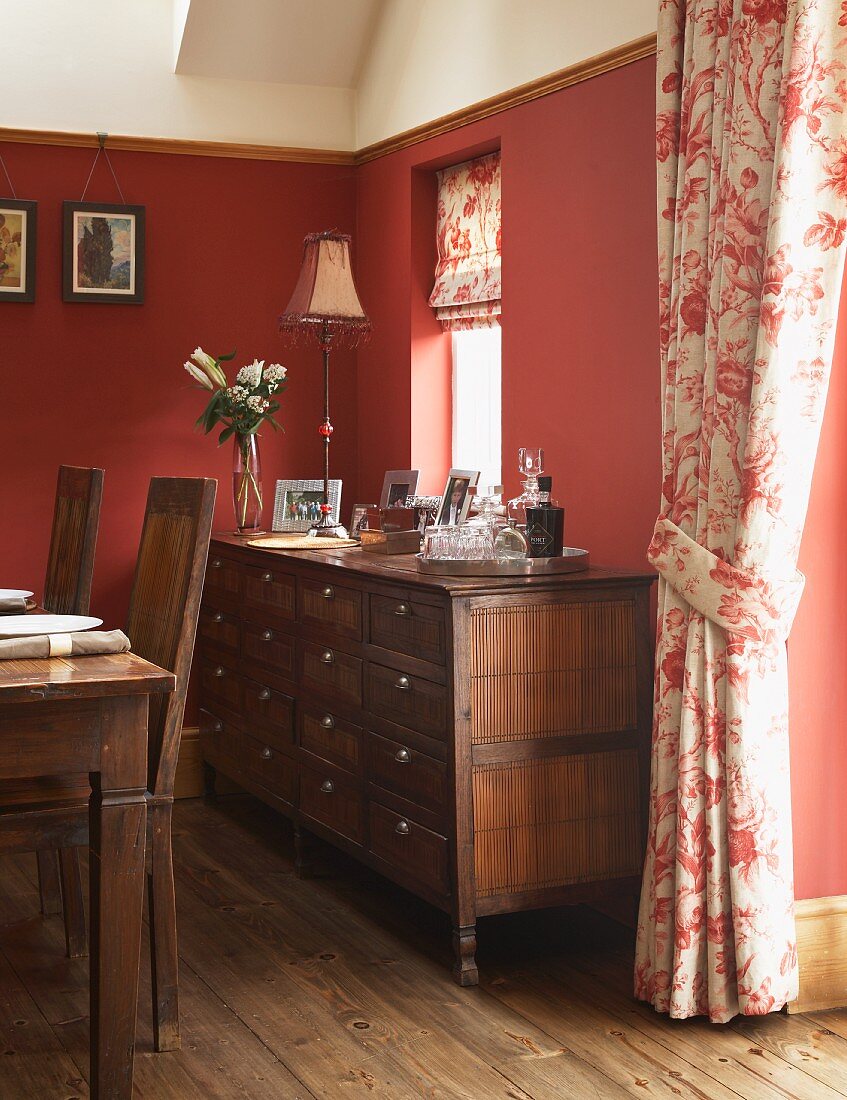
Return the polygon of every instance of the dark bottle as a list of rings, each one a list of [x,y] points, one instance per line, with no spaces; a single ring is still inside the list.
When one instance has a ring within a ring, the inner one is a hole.
[[[552,480],[551,476],[540,476],[538,480],[540,495],[539,505],[527,509],[526,535],[528,543],[528,557],[546,557],[561,556],[563,549],[564,527],[564,509],[560,507],[551,499]]]

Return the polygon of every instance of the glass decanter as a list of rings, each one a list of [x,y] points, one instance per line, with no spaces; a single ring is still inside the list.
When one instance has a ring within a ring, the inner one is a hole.
[[[524,534],[518,529],[514,520],[510,520],[507,526],[501,528],[495,539],[494,546],[494,554],[497,562],[506,562],[524,559],[528,556],[528,543]]]
[[[541,497],[537,478],[544,472],[544,453],[542,448],[520,448],[518,454],[518,467],[523,480],[523,492],[517,497],[508,502],[508,520],[514,520],[519,527],[526,527],[526,511],[528,507],[536,507]]]

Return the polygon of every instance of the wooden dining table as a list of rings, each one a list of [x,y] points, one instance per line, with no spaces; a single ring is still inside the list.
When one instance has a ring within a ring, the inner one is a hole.
[[[92,790],[89,803],[90,945],[90,1092],[94,1100],[127,1100],[131,1097],[145,870],[148,696],[174,690],[174,675],[130,653],[26,660],[0,660],[0,781],[68,776],[88,772]],[[68,837],[62,833],[61,812],[56,811],[56,847],[67,846]]]

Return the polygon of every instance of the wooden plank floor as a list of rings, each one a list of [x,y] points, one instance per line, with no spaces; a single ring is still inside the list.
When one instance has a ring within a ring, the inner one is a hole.
[[[153,1054],[145,937],[136,1065],[136,1095],[144,1100],[215,1098],[302,1100],[347,1097],[443,1100],[611,1100],[625,1096],[729,1100],[827,1100],[847,1096],[847,1012],[747,1020],[720,1027],[699,1020],[673,1023],[631,1000],[631,936],[620,926],[585,909],[549,911],[483,920],[480,930],[481,988],[462,990],[450,980],[449,926],[446,917],[325,845],[315,844],[318,875],[305,883],[293,877],[291,832],[288,823],[246,796],[232,796],[210,807],[196,800],[177,804],[175,826],[180,936],[183,1048],[179,1053]],[[88,1020],[87,961],[65,959],[61,921],[39,917],[33,856],[0,859],[0,1098],[6,1100],[72,1100],[87,1097]]]

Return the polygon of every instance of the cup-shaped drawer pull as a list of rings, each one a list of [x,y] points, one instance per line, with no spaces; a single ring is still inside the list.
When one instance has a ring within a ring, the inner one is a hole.
[[[335,659],[332,650],[326,650],[321,653],[320,660],[323,663],[327,665],[332,665]]]
[[[411,681],[409,677],[405,675],[400,675],[396,681],[394,686],[399,690],[403,691],[407,691],[411,690]]]
[[[410,751],[406,747],[401,747],[396,753],[394,757],[395,761],[400,764],[410,764],[412,759]]]
[[[402,602],[396,606],[394,612],[395,616],[402,617],[410,617],[412,612],[409,604]]]
[[[395,826],[395,833],[404,836],[411,834],[411,827],[408,821],[402,818]]]
[[[270,760],[273,758],[273,754],[272,750],[268,747],[264,747],[261,752],[261,758],[265,760]]]
[[[329,600],[333,599],[335,594],[332,586],[325,586],[320,593],[323,598]]]
[[[212,617],[212,621],[215,623],[219,623],[223,621],[223,616],[221,612],[215,612]]]
[[[320,720],[320,725],[325,729],[330,730],[334,728],[335,724],[335,720],[331,714],[327,714],[322,716]]]
[[[272,631],[269,629],[264,629],[261,634],[261,638],[264,642],[268,642],[272,640],[274,636]]]
[[[213,731],[218,733],[223,731],[223,723],[219,720],[214,720],[212,727]]]
[[[222,666],[218,666],[214,669],[213,674],[216,678],[221,678],[225,676],[225,670]]]
[[[261,579],[264,582],[273,582],[273,574],[270,572],[266,572],[262,574]]]
[[[221,559],[215,559],[211,560],[209,564],[211,569],[217,569],[221,568],[222,564]]]
[[[326,778],[322,783],[320,787],[320,791],[324,793],[330,794],[334,792],[334,784],[332,780]]]
[[[258,699],[261,701],[266,701],[270,699],[271,695],[270,689],[266,687],[262,687],[258,693]]]

